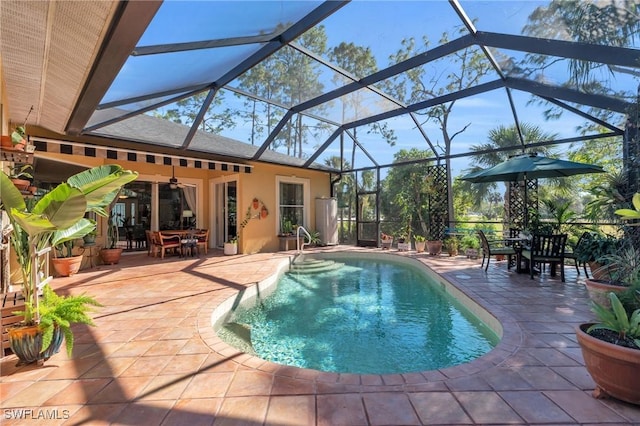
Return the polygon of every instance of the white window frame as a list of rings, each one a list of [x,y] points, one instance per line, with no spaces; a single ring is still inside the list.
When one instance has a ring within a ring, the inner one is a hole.
[[[281,217],[280,216],[280,209],[281,205],[280,200],[280,183],[293,184],[303,184],[303,226],[307,229],[309,229],[310,201],[310,180],[306,178],[301,178],[289,176],[276,176],[276,211],[275,215],[276,223],[275,231],[276,235],[280,232]]]

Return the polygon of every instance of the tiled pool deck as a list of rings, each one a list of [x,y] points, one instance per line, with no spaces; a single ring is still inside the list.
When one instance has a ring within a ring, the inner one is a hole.
[[[613,400],[595,400],[591,395],[594,384],[582,364],[582,357],[573,332],[576,325],[592,319],[581,275],[577,277],[574,267],[566,267],[567,283],[546,276],[532,280],[507,269],[505,263],[492,261],[487,274],[475,260],[401,253],[423,261],[494,314],[504,327],[504,338],[493,352],[471,363],[442,370],[380,376],[325,373],[277,365],[240,353],[218,340],[210,325],[213,309],[240,290],[275,273],[292,252],[225,257],[215,252],[207,257],[154,259],[143,254],[125,255],[119,265],[98,267],[69,278],[55,278],[54,287],[63,292],[91,294],[106,305],[95,314],[97,327],[76,327],[76,344],[72,360],[63,351],[50,359],[42,369],[32,366],[16,368],[14,355],[1,359],[0,395],[2,402],[1,425],[30,424],[208,425],[345,425],[584,424],[640,424],[640,407]],[[380,251],[342,247],[349,250]]]

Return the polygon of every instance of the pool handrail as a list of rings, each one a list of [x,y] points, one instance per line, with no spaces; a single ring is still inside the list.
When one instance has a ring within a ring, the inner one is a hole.
[[[296,232],[296,242],[297,254],[302,253],[304,246],[311,243],[311,237],[308,231],[302,226],[298,226]],[[310,243],[305,243],[304,240],[301,246],[300,244],[300,231],[302,230],[308,239]]]

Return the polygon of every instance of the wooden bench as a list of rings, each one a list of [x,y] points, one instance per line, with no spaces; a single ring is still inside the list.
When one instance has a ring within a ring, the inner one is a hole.
[[[24,304],[24,300],[22,297],[21,292],[14,292],[1,295],[2,299],[2,306],[0,310],[1,318],[0,326],[1,336],[2,357],[12,353],[10,348],[7,328],[23,320],[23,316],[14,315],[13,312],[23,310]]]

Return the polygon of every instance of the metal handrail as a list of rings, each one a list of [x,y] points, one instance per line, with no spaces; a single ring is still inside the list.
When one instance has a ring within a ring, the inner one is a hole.
[[[301,247],[300,244],[300,230],[302,230],[305,234],[309,241],[309,245],[311,242],[311,237],[308,231],[302,226],[298,226],[298,227],[296,231],[296,241],[297,253],[301,253],[304,247],[305,243],[303,242]]]

